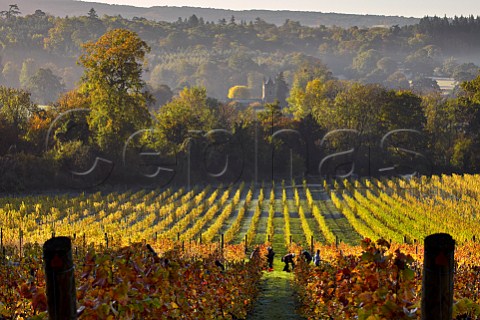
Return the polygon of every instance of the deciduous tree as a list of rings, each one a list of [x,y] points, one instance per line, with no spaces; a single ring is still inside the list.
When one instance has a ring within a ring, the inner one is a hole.
[[[32,76],[31,76],[27,84],[27,89],[32,93],[32,97],[39,103],[45,104],[54,102],[58,97],[60,93],[64,90],[64,85],[61,80],[61,78],[53,74],[52,70],[48,68],[45,69],[41,68]]]
[[[148,45],[134,32],[123,29],[115,29],[106,33],[94,43],[90,42],[84,45],[84,52],[79,61],[85,68],[82,84],[82,90],[91,98],[91,112],[88,120],[90,128],[94,136],[94,141],[101,150],[118,153],[121,146],[131,134],[140,129],[147,128],[151,122],[147,106],[149,95],[143,91],[145,84],[142,78],[143,64],[145,55],[149,50]]]
[[[155,126],[159,143],[163,146],[171,145],[180,146],[189,136],[189,130],[196,130],[207,131],[213,128],[214,120],[213,110],[208,105],[206,92],[205,88],[193,87],[191,88],[185,88],[175,97],[161,108],[156,115],[157,122]]]

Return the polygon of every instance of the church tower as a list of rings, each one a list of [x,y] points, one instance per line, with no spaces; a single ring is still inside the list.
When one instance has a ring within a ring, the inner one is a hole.
[[[276,95],[276,89],[275,84],[271,78],[269,77],[267,81],[264,79],[262,87],[262,97],[263,103],[272,103],[275,101]]]

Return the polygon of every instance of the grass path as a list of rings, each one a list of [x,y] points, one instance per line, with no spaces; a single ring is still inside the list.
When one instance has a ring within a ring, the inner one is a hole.
[[[305,319],[295,312],[296,304],[295,295],[293,285],[293,273],[282,272],[284,264],[279,260],[283,252],[279,252],[275,255],[274,268],[274,272],[264,272],[260,286],[261,290],[254,308],[247,318],[249,320],[288,320]]]

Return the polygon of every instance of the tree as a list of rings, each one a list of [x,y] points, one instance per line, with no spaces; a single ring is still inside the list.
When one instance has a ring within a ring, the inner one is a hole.
[[[385,83],[388,88],[395,89],[409,89],[410,85],[405,75],[405,74],[400,71],[396,71],[387,78]]]
[[[407,56],[405,60],[405,66],[415,73],[421,75],[427,76],[431,74],[436,66],[438,65],[438,59],[440,55],[440,52],[437,47],[430,45],[422,48],[418,50],[414,53]]]
[[[384,57],[377,61],[377,65],[376,63],[377,68],[381,70],[388,76],[395,72],[396,68],[397,70],[397,65],[396,61],[389,57]]]
[[[408,129],[423,130],[425,125],[426,121],[422,107],[422,99],[417,95],[409,91],[401,91],[389,90],[387,93],[387,103],[383,106],[381,122],[387,131],[398,129]]]
[[[41,104],[45,104],[55,102],[61,92],[64,91],[65,87],[61,80],[61,78],[53,74],[53,72],[48,68],[45,69],[41,68],[28,80],[27,89],[32,93],[32,97]]]
[[[173,96],[173,92],[172,91],[168,85],[163,84],[155,88],[150,88],[152,87],[148,86],[148,90],[152,95],[155,101],[154,103],[155,109],[156,110],[157,110],[171,100]]]
[[[332,103],[324,104],[323,108],[317,109],[314,115],[316,119],[321,125],[329,130],[342,129],[352,129],[357,130],[360,134],[371,141],[375,140],[385,132],[384,128],[385,108],[389,100],[388,92],[381,86],[372,84],[364,85],[357,83],[350,83],[337,93]]]
[[[18,66],[14,63],[10,61],[8,61],[4,66],[2,71],[3,79],[3,83],[5,86],[12,87],[18,87],[19,85],[19,71]]]
[[[88,13],[87,15],[89,19],[98,19],[98,15],[95,10],[94,8],[91,8]]]
[[[261,122],[262,126],[265,130],[272,131],[275,126],[279,126],[281,122],[283,116],[279,102],[278,103],[278,100],[273,103],[267,103],[265,106],[264,110],[258,113],[258,118]]]
[[[246,86],[238,85],[230,88],[228,92],[228,99],[249,99],[250,97],[250,91],[248,87]]]
[[[305,89],[308,82],[313,80],[318,79],[322,81],[327,81],[333,79],[332,73],[321,61],[317,60],[318,61],[312,61],[300,62],[300,66],[294,74],[293,78],[293,82],[292,89],[297,88],[301,88]]]
[[[315,117],[316,119],[326,116],[325,112],[330,104],[332,104],[336,96],[345,86],[341,81],[331,80],[325,82],[319,79],[315,79],[307,83],[305,90],[292,90],[292,94],[289,99],[290,103],[294,103],[297,107],[292,111],[296,119],[303,119],[309,116]]]
[[[117,154],[128,137],[137,130],[149,127],[150,119],[147,106],[148,95],[143,91],[145,84],[141,77],[143,70],[142,64],[146,53],[150,50],[146,43],[134,32],[123,29],[115,29],[106,33],[95,42],[86,43],[83,47],[84,51],[79,61],[85,68],[82,84],[82,90],[91,98],[91,110],[88,120],[89,126],[94,135],[94,140],[100,149],[106,151],[113,151]]]
[[[39,9],[36,9],[33,15],[33,17],[37,18],[38,19],[44,19],[46,17],[46,13],[43,11]]]
[[[48,36],[44,40],[44,46],[48,51],[59,54],[66,54],[77,53],[77,47],[72,39],[72,35],[75,34],[76,28],[74,20],[69,18],[63,19],[56,19],[53,27],[48,30]]]
[[[305,106],[304,101],[307,87],[311,81],[318,80],[318,83],[326,82],[333,79],[332,74],[325,65],[318,61],[310,63],[308,62],[303,62],[300,67],[295,73],[293,77],[293,83],[289,98],[286,99],[290,107],[292,113],[298,118],[302,118],[311,113],[311,108]]]
[[[279,102],[279,103],[282,108],[286,106],[287,104],[286,100],[288,93],[288,86],[285,80],[285,78],[283,72],[280,72],[276,77],[275,82],[275,86],[276,98]]]
[[[0,16],[4,16],[7,20],[9,20],[21,14],[21,13],[17,4],[13,4],[9,5],[9,10],[7,11],[0,11]]]
[[[30,93],[24,90],[4,87],[0,85],[0,118],[4,119],[11,125],[15,128],[21,131],[25,129],[28,120],[34,113],[38,111],[37,107],[30,99]]]
[[[20,86],[23,88],[27,88],[30,78],[34,73],[36,68],[36,64],[34,60],[30,58],[27,58],[22,64],[22,66],[19,77]]]
[[[352,64],[352,68],[357,71],[361,75],[365,75],[373,71],[377,66],[377,64],[381,58],[381,53],[376,50],[370,49],[371,50],[363,51],[359,52],[353,60]]]
[[[212,108],[209,107],[205,88],[193,87],[191,88],[185,88],[175,97],[161,108],[155,116],[157,120],[155,126],[159,144],[163,147],[168,147],[173,148],[177,146],[182,145],[189,136],[189,130],[200,130],[207,131],[213,128],[214,120],[214,114]]]
[[[196,15],[194,14],[188,18],[187,23],[188,26],[194,28],[198,26],[199,25],[199,21]]]
[[[460,65],[459,65],[454,69],[452,73],[452,77],[457,81],[459,82],[470,81],[476,78],[480,71],[479,67],[472,63],[464,63]]]

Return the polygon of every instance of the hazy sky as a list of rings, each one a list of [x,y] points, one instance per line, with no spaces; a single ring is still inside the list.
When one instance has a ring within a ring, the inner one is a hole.
[[[371,14],[410,16],[417,17],[422,17],[426,15],[433,16],[433,15],[442,16],[446,15],[450,17],[456,15],[480,15],[480,0],[360,0],[299,0],[295,1],[289,0],[232,0],[234,1],[218,0],[85,0],[90,1],[114,4],[122,4],[146,7],[157,6],[188,6],[212,8],[221,8],[237,10],[256,9],[286,10],[312,11],[346,13]]]

